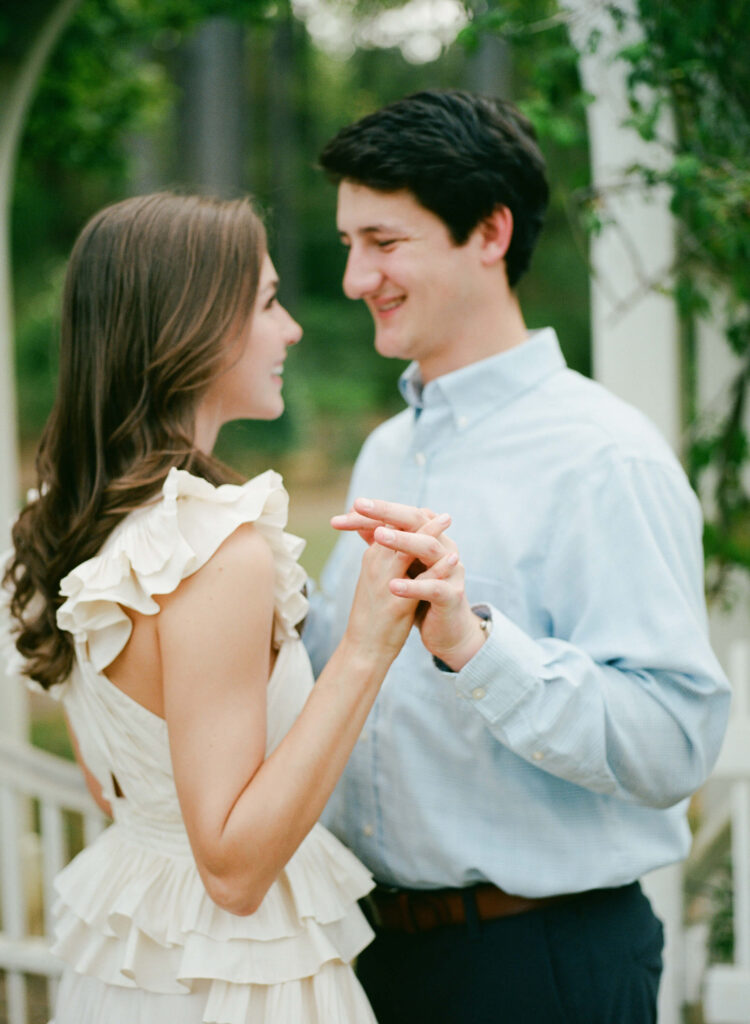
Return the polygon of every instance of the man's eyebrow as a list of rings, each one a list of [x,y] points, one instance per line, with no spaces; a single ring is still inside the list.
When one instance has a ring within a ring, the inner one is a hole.
[[[366,226],[356,229],[355,234],[361,236],[365,236],[384,233],[389,234],[401,234],[405,232],[405,229],[396,225],[384,224],[383,223]],[[340,237],[348,237],[350,233],[339,228],[338,233]]]

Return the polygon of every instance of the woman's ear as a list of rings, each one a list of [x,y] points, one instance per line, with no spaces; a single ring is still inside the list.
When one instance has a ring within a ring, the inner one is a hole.
[[[480,222],[476,229],[479,233],[480,251],[480,258],[485,265],[490,266],[504,258],[510,245],[513,231],[513,214],[507,206],[498,206],[491,214]]]

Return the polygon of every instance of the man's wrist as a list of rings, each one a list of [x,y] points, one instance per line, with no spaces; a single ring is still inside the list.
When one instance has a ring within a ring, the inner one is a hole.
[[[444,658],[433,654],[433,661],[436,667],[442,672],[455,673],[461,670],[478,652],[484,644],[492,629],[492,617],[490,609],[486,604],[480,604],[470,607],[478,627],[471,636],[458,647],[450,652],[446,652]]]

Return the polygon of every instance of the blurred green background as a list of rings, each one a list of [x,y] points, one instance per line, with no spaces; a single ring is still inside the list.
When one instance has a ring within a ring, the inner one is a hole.
[[[19,415],[25,484],[33,483],[32,456],[51,403],[55,383],[58,306],[65,261],[76,234],[95,209],[124,196],[161,188],[194,189],[226,195],[251,192],[266,216],[272,255],[282,278],[281,298],[305,328],[304,341],[290,354],[285,377],[286,412],[278,422],[228,424],[219,439],[219,454],[249,476],[271,465],[283,472],[292,495],[292,526],[311,538],[305,567],[316,574],[332,541],[326,517],[342,503],[348,471],[364,437],[380,420],[402,407],[395,383],[404,364],[379,358],[373,350],[371,320],[363,305],[346,301],[340,288],[345,257],[335,231],[335,190],[316,168],[317,152],[338,127],[391,100],[424,87],[471,88],[514,98],[535,119],[549,164],[553,198],[546,229],[521,294],[529,326],[556,325],[569,363],[589,372],[588,286],[585,248],[570,211],[571,197],[589,183],[584,118],[573,54],[563,28],[531,35],[512,52],[496,38],[455,39],[467,9],[452,1],[411,4],[399,11],[380,4],[278,3],[182,0],[151,4],[141,0],[82,0],[59,38],[32,104],[20,150],[12,212],[12,236]],[[0,14],[0,41],[6,46],[35,14],[34,6]],[[554,74],[557,85],[553,115],[544,76]],[[534,0],[540,17],[556,5]]]

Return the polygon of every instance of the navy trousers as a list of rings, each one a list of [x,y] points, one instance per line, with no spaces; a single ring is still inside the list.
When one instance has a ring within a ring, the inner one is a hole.
[[[379,1024],[615,1024],[655,1024],[657,993],[662,966],[663,930],[640,886],[636,883],[621,888],[597,891],[514,916],[483,922],[470,916],[466,925],[449,926],[416,934],[379,931],[373,943],[358,957],[357,974],[371,1002]]]

